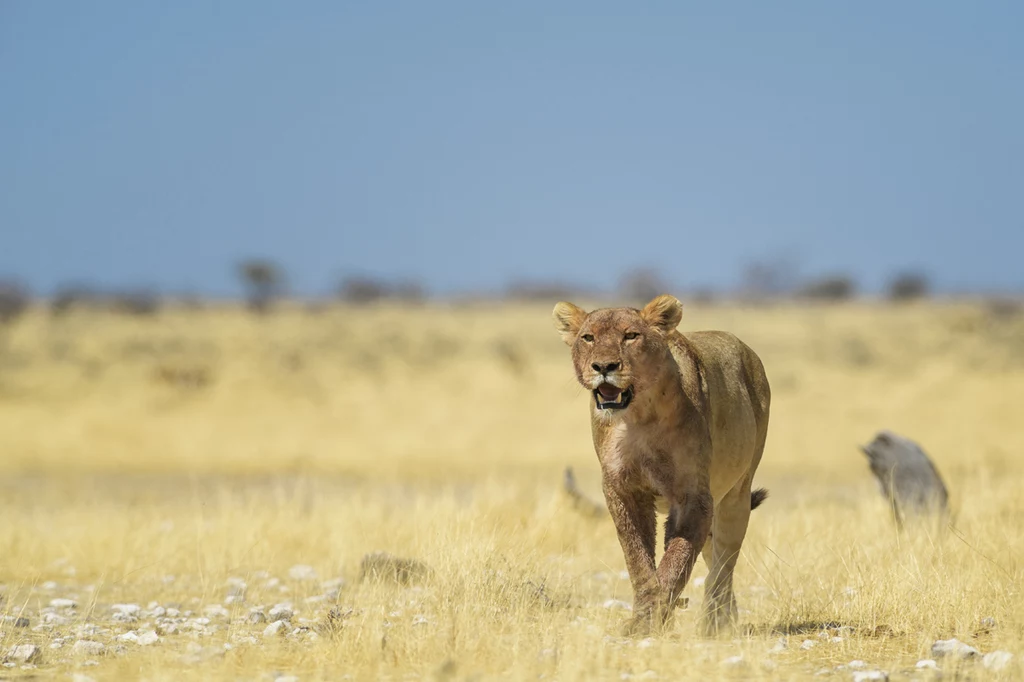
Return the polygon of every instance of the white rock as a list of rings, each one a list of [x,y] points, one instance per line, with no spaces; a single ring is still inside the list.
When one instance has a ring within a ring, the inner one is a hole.
[[[984,668],[995,671],[1001,670],[1009,665],[1013,658],[1013,654],[1006,651],[998,650],[985,655],[982,660]]]
[[[247,621],[251,624],[261,624],[267,622],[267,617],[263,611],[254,609],[248,614]]]
[[[118,636],[116,639],[121,642],[127,642],[137,644],[139,641],[139,637],[134,631],[130,631]]]
[[[652,638],[648,637],[643,639],[636,644],[637,648],[645,649],[653,646],[656,641]]]
[[[323,588],[329,591],[339,590],[343,588],[346,583],[345,579],[341,577],[337,577],[323,582]]]
[[[613,610],[623,610],[632,611],[632,605],[629,603],[621,600],[613,599],[609,599],[602,604],[603,608]]]
[[[138,644],[142,646],[148,646],[156,643],[159,641],[159,637],[155,631],[150,630],[142,633],[138,636]]]
[[[881,682],[886,682],[889,680],[889,676],[887,672],[879,670],[872,670],[870,671],[859,671],[854,673],[852,677],[853,682],[872,682],[876,681]]]
[[[312,566],[299,564],[291,567],[288,572],[289,578],[294,580],[309,581],[317,579],[317,573]]]
[[[263,636],[268,637],[272,637],[285,634],[286,622],[283,620],[276,620],[268,625],[263,632]]]
[[[47,581],[41,584],[41,589],[47,591],[52,591],[58,589],[58,584],[54,581]]]
[[[141,611],[141,607],[137,604],[113,604],[111,608],[116,612],[137,617]]]
[[[269,618],[273,621],[281,620],[285,621],[289,621],[294,617],[294,612],[289,604],[276,604],[268,613]]]
[[[230,618],[230,612],[224,607],[220,605],[210,605],[205,607],[203,611],[206,616],[210,618],[221,618],[226,619]]]
[[[421,615],[415,615],[411,624],[415,626],[418,625],[426,625],[430,623],[429,619],[425,616]]]
[[[41,619],[44,624],[51,626],[61,626],[69,624],[71,622],[69,618],[56,613],[45,613],[41,614]]]
[[[747,663],[742,655],[737,655],[724,659],[720,664],[725,667],[735,668],[739,668],[746,667]]]
[[[915,666],[918,669],[937,669],[938,667],[937,662],[932,659],[922,659],[917,662]]]
[[[976,649],[954,638],[947,640],[939,640],[934,643],[931,648],[932,655],[935,659],[946,657],[961,659],[967,659],[979,656],[980,652]]]
[[[77,640],[72,647],[73,653],[80,655],[87,655],[91,656],[102,655],[106,650],[106,646],[102,643],[90,640]]]
[[[997,622],[995,618],[990,616],[991,617],[985,617],[980,620],[980,624],[983,629],[989,630],[993,629],[997,626]]]
[[[769,653],[779,653],[788,649],[788,637],[780,637],[777,641],[769,651]]]
[[[156,630],[159,635],[163,635],[165,636],[178,634],[180,630],[178,624],[171,622],[161,622],[156,624]]]
[[[65,598],[55,598],[50,601],[50,606],[56,608],[65,609],[76,608],[77,604],[74,600]]]
[[[867,667],[867,663],[861,660],[854,660],[847,664],[848,668],[856,670],[860,670]]]
[[[41,660],[42,652],[38,646],[30,644],[25,644],[12,647],[8,652],[6,656],[6,660],[19,664],[33,664]]]
[[[817,642],[809,639],[805,639],[801,644],[800,648],[803,650],[808,650],[813,648],[817,646]]]

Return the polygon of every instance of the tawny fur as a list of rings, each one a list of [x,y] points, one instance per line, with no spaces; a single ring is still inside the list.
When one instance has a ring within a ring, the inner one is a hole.
[[[600,410],[590,395],[593,440],[602,471],[604,494],[617,530],[634,591],[634,615],[625,628],[626,634],[644,634],[667,624],[700,550],[708,566],[702,620],[704,631],[711,633],[734,621],[733,573],[752,509],[763,501],[768,491],[751,491],[752,480],[763,453],[769,417],[770,389],[762,364],[755,352],[730,333],[716,331],[684,333],[677,331],[683,307],[673,296],[662,295],[640,310],[629,308],[600,309],[589,313],[570,303],[558,303],[553,310],[556,327],[571,350],[578,381],[590,391],[605,383],[632,390],[632,401],[622,410]],[[656,509],[667,513],[664,554],[659,564],[655,562]]]

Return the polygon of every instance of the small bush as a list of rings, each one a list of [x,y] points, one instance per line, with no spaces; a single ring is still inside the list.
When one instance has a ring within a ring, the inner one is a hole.
[[[30,297],[28,291],[22,286],[16,282],[0,282],[0,325],[8,324],[18,318],[30,306]]]
[[[925,275],[918,273],[901,273],[894,277],[890,282],[887,289],[889,299],[896,301],[906,301],[923,298],[929,295],[930,291],[930,283]]]
[[[659,295],[668,293],[669,289],[662,277],[654,269],[639,269],[627,273],[620,279],[619,291],[624,300],[637,304],[645,304]]]
[[[856,285],[850,277],[843,275],[835,275],[821,278],[803,285],[797,293],[798,297],[807,299],[827,301],[837,301],[851,299],[856,293]]]
[[[385,280],[366,276],[354,276],[343,279],[338,288],[338,296],[343,301],[356,304],[367,304],[379,302],[385,300],[394,300],[406,302],[419,302],[425,299],[425,293],[420,285],[410,281],[389,282]]]
[[[237,273],[246,291],[247,304],[251,310],[258,313],[264,313],[268,312],[273,301],[283,293],[285,282],[285,277],[281,268],[271,261],[260,259],[250,259],[240,263],[237,268]]]
[[[159,311],[161,304],[159,296],[152,292],[142,290],[138,291],[128,291],[116,293],[111,296],[109,301],[111,310],[118,313],[136,316],[150,316],[155,314]]]

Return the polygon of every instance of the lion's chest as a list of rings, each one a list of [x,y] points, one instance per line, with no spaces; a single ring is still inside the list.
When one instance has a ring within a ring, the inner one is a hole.
[[[605,476],[617,481],[625,487],[646,490],[660,497],[669,497],[674,479],[674,473],[671,459],[660,439],[630,429],[623,423],[609,429],[599,447],[598,453]]]

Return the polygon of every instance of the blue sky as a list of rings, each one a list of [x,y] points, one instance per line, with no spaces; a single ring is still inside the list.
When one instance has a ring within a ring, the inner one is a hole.
[[[0,7],[0,276],[18,277],[41,293],[67,281],[229,294],[237,292],[232,264],[250,254],[280,261],[298,292],[326,292],[345,273],[414,278],[439,293],[501,288],[512,279],[560,279],[600,288],[634,267],[653,266],[677,287],[733,287],[746,262],[792,257],[806,276],[835,271],[852,273],[870,291],[899,269],[923,269],[945,290],[1024,290],[1024,4],[1013,2],[830,3],[826,2],[610,3],[134,1],[54,2],[7,0]]]

